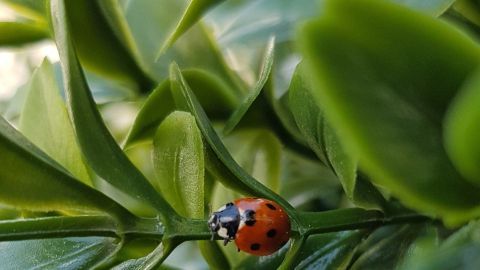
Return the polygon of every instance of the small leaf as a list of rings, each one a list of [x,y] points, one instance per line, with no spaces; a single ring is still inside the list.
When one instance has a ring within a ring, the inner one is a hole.
[[[327,2],[325,15],[303,28],[300,41],[310,75],[314,79],[313,98],[320,104],[331,124],[346,147],[359,157],[362,168],[375,182],[387,188],[406,205],[418,210],[441,216],[450,224],[463,222],[480,214],[478,188],[463,179],[457,172],[449,160],[442,145],[441,122],[448,105],[462,83],[480,62],[480,49],[472,40],[444,23],[401,7],[384,2],[365,0],[360,1],[341,0]]]
[[[204,159],[203,144],[201,134],[192,115],[186,112],[176,111],[165,118],[161,125],[158,128],[154,138],[153,161],[156,175],[155,186],[163,195],[167,202],[183,216],[200,219],[204,217]]]
[[[48,30],[43,27],[31,23],[13,22],[0,22],[0,46],[16,46],[23,45],[28,43],[35,42],[45,39],[49,37]]]
[[[253,130],[244,130],[233,133],[224,139],[226,145],[229,151],[232,155],[237,163],[249,174],[266,186],[279,194],[280,184],[282,153],[282,146],[280,142],[270,131],[263,129],[255,129]]]
[[[282,198],[264,186],[243,170],[233,159],[223,144],[211,125],[209,120],[206,115],[195,96],[186,82],[176,64],[172,64],[171,69],[171,74],[170,79],[172,83],[172,90],[175,101],[179,107],[186,107],[194,116],[205,141],[207,146],[206,152],[207,158],[206,166],[208,170],[224,184],[240,192],[273,200],[280,204],[287,212],[296,224],[296,214],[291,205]]]
[[[378,242],[366,240],[368,242],[368,246],[367,250],[363,252],[353,264],[350,268],[355,270],[362,269],[379,269],[383,268],[388,269],[395,269],[401,265],[411,246],[418,237],[425,233],[426,226],[422,224],[423,225],[410,225],[396,226],[391,229],[387,227],[385,228],[381,228],[379,233],[383,233],[383,231],[388,230],[388,233],[384,234],[382,238],[378,239]],[[376,236],[372,234],[371,238],[376,238]]]
[[[474,183],[480,184],[480,169],[478,165],[480,164],[480,146],[478,142],[478,134],[480,134],[480,91],[478,91],[480,87],[480,74],[478,71],[470,78],[469,78],[453,101],[445,117],[444,131],[445,133],[444,140],[447,151],[454,164],[465,177]]]
[[[153,87],[154,82],[144,70],[141,64],[136,57],[139,54],[132,49],[133,43],[128,36],[127,28],[122,25],[118,25],[119,28],[114,28],[110,23],[119,21],[120,15],[116,13],[118,9],[116,1],[111,1],[99,4],[100,1],[66,1],[66,16],[68,16],[68,29],[74,40],[78,53],[79,58],[83,65],[89,69],[109,77],[124,81],[136,83],[141,92],[147,92]],[[109,12],[106,17],[105,11]]]
[[[203,70],[197,69],[183,70],[182,73],[189,84],[193,87],[196,94],[199,98],[200,103],[210,117],[214,119],[224,119],[237,105],[237,100],[235,94],[222,81],[212,74]],[[137,116],[126,140],[125,144],[125,148],[127,148],[135,143],[152,137],[157,127],[166,116],[173,111],[175,107],[172,95],[170,89],[170,80],[165,80],[155,88],[145,102]]]
[[[206,11],[216,5],[217,5],[225,0],[190,0],[188,5],[173,31],[169,35],[157,54],[157,59],[162,54],[183,34],[193,25],[197,22]]]
[[[382,196],[368,180],[359,177],[357,170],[357,159],[350,153],[347,150],[334,130],[328,122],[323,113],[314,100],[311,92],[313,88],[312,81],[302,69],[305,69],[301,63],[297,68],[293,76],[289,89],[289,95],[290,107],[301,133],[305,136],[307,142],[322,162],[328,166],[337,176],[343,187],[348,199],[356,205],[368,209],[381,209],[385,201]]]
[[[478,221],[473,221],[456,232],[439,245],[437,240],[429,238],[423,239],[412,252],[412,256],[406,261],[401,269],[404,270],[410,269],[417,270],[425,270],[446,269],[450,270],[463,269],[476,269],[480,262],[479,257],[477,255],[480,250],[480,241],[478,237],[478,233],[479,225]]]
[[[65,0],[51,0],[51,8],[54,32],[61,62],[67,99],[67,105],[76,133],[79,144],[88,165],[101,177],[112,185],[134,198],[151,206],[157,210],[167,226],[167,222],[177,215],[168,203],[155,191],[153,187],[135,166],[128,159],[117,144],[103,122],[94,102],[75,52],[68,28],[68,18],[65,13]]]
[[[81,269],[94,268],[110,257],[118,248],[118,240],[114,238],[98,237],[78,237],[74,238],[65,238],[53,239],[31,240],[4,242],[0,242],[0,260],[2,263],[2,269],[8,270],[25,269]]]
[[[101,210],[114,215],[120,218],[131,219],[132,215],[122,207],[98,191],[91,188],[75,179],[64,169],[19,133],[2,118],[0,118],[0,159],[0,163],[8,169],[0,170],[0,201],[5,204],[13,205],[15,207],[37,211],[52,211],[71,210],[90,211]]]
[[[146,256],[138,259],[134,259],[128,260],[112,268],[112,270],[144,270],[157,269],[160,264],[165,260],[172,251],[172,249],[166,248],[163,243],[160,243],[153,251]]]
[[[260,72],[259,77],[253,89],[249,93],[242,103],[233,113],[225,125],[224,130],[224,134],[230,133],[239,123],[249,109],[257,98],[268,80],[272,69],[274,56],[274,43],[275,39],[271,38],[268,43],[265,50],[262,64],[260,68]]]
[[[77,178],[86,184],[92,184],[86,167],[82,159],[82,156],[77,144],[73,129],[70,122],[65,105],[60,95],[58,87],[55,81],[52,65],[45,59],[41,66],[34,72],[27,87],[29,88],[20,121],[20,129],[24,136],[40,148],[47,154],[63,166]]]

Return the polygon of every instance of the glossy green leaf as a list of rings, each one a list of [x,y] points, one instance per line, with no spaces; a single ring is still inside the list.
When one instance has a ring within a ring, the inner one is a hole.
[[[201,134],[192,115],[186,112],[176,111],[165,118],[157,130],[154,138],[153,161],[155,169],[156,177],[154,185],[162,194],[169,204],[182,215],[187,217],[201,219],[204,215],[204,159],[203,144]]]
[[[16,46],[23,45],[28,43],[35,42],[45,39],[49,37],[48,31],[43,27],[31,23],[13,22],[0,22],[0,46]]]
[[[477,27],[480,26],[480,14],[479,9],[478,2],[471,0],[456,0],[454,4],[452,9],[459,13],[470,22],[477,26]]]
[[[198,97],[200,102],[208,115],[214,119],[225,119],[229,114],[236,107],[238,102],[234,93],[219,79],[211,73],[199,69],[183,70],[182,73],[187,81],[194,89],[195,93]],[[135,143],[152,137],[157,127],[166,116],[174,110],[175,106],[170,89],[170,80],[165,80],[155,88],[147,99],[139,112],[126,140],[125,147],[127,148]]]
[[[112,78],[122,81],[136,83],[140,91],[145,92],[149,91],[154,86],[154,82],[144,70],[135,53],[132,49],[133,43],[125,36],[118,33],[126,33],[126,28],[119,30],[122,25],[117,26],[120,28],[114,28],[110,23],[119,21],[117,18],[122,15],[117,14],[118,10],[117,1],[110,1],[99,4],[100,1],[68,1],[66,4],[66,14],[69,22],[68,29],[75,43],[81,63],[86,67],[91,70]],[[106,15],[104,11],[110,12]]]
[[[367,250],[362,253],[351,266],[351,269],[379,269],[383,268],[388,269],[395,269],[401,265],[405,256],[406,256],[415,240],[424,233],[426,228],[422,223],[421,225],[411,225],[395,226],[392,228],[386,227],[379,229],[379,234],[382,234],[382,238],[371,241],[367,240]],[[371,238],[376,238],[374,234]]]
[[[475,183],[480,183],[480,169],[478,165],[480,162],[480,146],[478,143],[478,135],[480,131],[480,91],[478,91],[480,87],[480,73],[476,72],[464,85],[450,106],[449,110],[445,117],[445,134],[444,138],[447,151],[454,164],[465,177]]]
[[[282,164],[282,182],[280,194],[290,202],[296,209],[300,210],[319,211],[330,210],[336,208],[340,205],[342,195],[341,186],[335,174],[328,168],[322,165],[317,161],[311,160],[292,152],[284,151],[284,160]]]
[[[170,254],[172,250],[165,248],[163,244],[161,243],[150,253],[146,256],[138,259],[134,259],[128,260],[112,268],[114,270],[144,270],[157,269],[160,265],[166,258]]]
[[[182,35],[193,25],[197,22],[206,11],[212,7],[224,1],[225,0],[190,0],[183,14],[179,20],[172,33],[168,37],[165,42],[161,47],[157,55],[157,58],[163,53]]]
[[[54,31],[61,62],[67,98],[67,105],[76,133],[79,144],[88,165],[101,177],[112,185],[134,198],[150,205],[157,210],[165,223],[175,215],[174,211],[162,197],[155,191],[153,187],[135,166],[128,159],[117,144],[105,126],[93,100],[82,70],[76,57],[75,50],[68,31],[68,19],[65,15],[64,0],[54,0],[51,7]]]
[[[311,80],[303,70],[303,63],[297,67],[289,88],[289,100],[290,108],[301,133],[303,134],[311,148],[322,162],[328,166],[337,176],[343,187],[348,199],[358,206],[370,209],[381,209],[384,199],[372,184],[365,179],[359,177],[357,170],[357,159],[348,152],[334,130],[325,118],[322,111],[315,102],[311,92],[313,87]]]
[[[146,0],[132,0],[130,1],[125,1],[124,12],[129,26],[131,30],[143,60],[149,72],[155,75],[156,81],[163,81],[168,75],[169,64],[173,61],[177,62],[183,69],[187,69],[196,68],[204,70],[216,75],[223,80],[234,93],[239,96],[243,93],[244,88],[243,84],[227,65],[223,56],[216,44],[209,29],[200,22],[193,26],[179,38],[171,48],[167,50],[157,59],[159,47],[164,44],[174,29],[187,8],[189,1],[163,0],[161,2]],[[192,44],[195,44],[195,48],[192,52]]]
[[[64,167],[78,179],[87,184],[91,184],[91,180],[77,144],[72,126],[65,106],[56,83],[52,67],[48,60],[44,60],[43,64],[33,74],[27,87],[29,88],[20,121],[20,129],[23,135]]]
[[[449,160],[442,145],[441,121],[449,102],[468,75],[480,62],[480,48],[467,37],[446,24],[389,3],[367,0],[357,1],[341,0],[328,2],[324,15],[319,20],[311,22],[302,29],[300,45],[307,61],[307,67],[314,81],[313,95],[341,139],[360,159],[360,163],[368,175],[377,183],[386,187],[405,204],[415,209],[439,215],[451,223],[463,222],[480,214],[478,193],[479,189],[462,179]]]
[[[267,188],[248,174],[235,162],[211,125],[209,120],[198,101],[183,77],[177,65],[173,64],[171,70],[172,91],[177,104],[177,106],[185,106],[195,117],[198,126],[202,133],[204,139],[207,145],[207,161],[206,163],[207,169],[225,185],[243,193],[255,196],[272,199],[281,205],[293,219],[297,216],[292,207],[282,198]]]
[[[14,205],[15,207],[37,211],[71,210],[88,211],[102,210],[121,218],[132,218],[126,210],[104,195],[73,178],[69,173],[19,133],[2,118],[0,118],[0,159],[0,163],[8,169],[0,170],[0,201],[5,204]]]
[[[83,269],[92,268],[99,265],[113,253],[118,249],[118,240],[114,238],[96,237],[78,237],[76,238],[44,239],[40,240],[30,240],[7,242],[0,242],[0,260],[2,263],[2,269],[8,270],[25,269]]]
[[[409,0],[389,0],[389,1],[404,5],[412,9],[417,10],[430,15],[435,16],[439,16],[447,10],[450,6],[456,2],[456,0],[427,0],[423,1]]]
[[[245,171],[266,186],[275,192],[279,194],[280,186],[281,169],[282,167],[281,163],[283,158],[282,151],[282,146],[279,140],[270,131],[263,129],[253,129],[251,130],[244,130],[232,133],[232,134],[224,139],[225,144],[235,160]]]
[[[475,255],[480,251],[480,240],[478,236],[479,222],[473,221],[456,232],[439,245],[435,239],[425,239],[417,245],[416,249],[412,250],[412,256],[406,261],[401,269],[405,270],[409,269],[418,270],[422,269],[426,270],[443,269],[447,270],[464,269],[476,269],[480,262],[479,258]]]
[[[274,38],[271,38],[268,43],[265,50],[263,61],[260,68],[259,78],[254,87],[249,93],[237,109],[233,113],[225,125],[224,130],[224,134],[228,134],[237,126],[259,95],[266,83],[269,78],[271,70],[273,65],[274,47]]]

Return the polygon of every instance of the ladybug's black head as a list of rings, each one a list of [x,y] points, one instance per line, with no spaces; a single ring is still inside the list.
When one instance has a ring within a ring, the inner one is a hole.
[[[234,239],[240,223],[240,215],[237,207],[232,203],[228,203],[222,207],[211,215],[207,225],[212,233],[212,240],[215,233],[225,240],[224,242],[225,244],[229,241]]]

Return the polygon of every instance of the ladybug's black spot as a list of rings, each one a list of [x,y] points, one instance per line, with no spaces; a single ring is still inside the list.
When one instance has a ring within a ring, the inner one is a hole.
[[[273,205],[269,203],[267,203],[266,206],[272,210],[276,210],[276,207]]]
[[[267,233],[267,237],[271,238],[275,237],[277,233],[275,229],[270,229]]]
[[[255,243],[251,245],[250,248],[250,249],[255,251],[260,249],[260,244],[259,243]]]
[[[248,226],[254,226],[255,222],[256,224],[255,215],[255,211],[250,209],[248,210],[246,210],[244,214],[245,216],[245,224]]]
[[[248,220],[244,222],[246,223],[245,224],[248,226],[254,226],[256,222],[256,220]]]

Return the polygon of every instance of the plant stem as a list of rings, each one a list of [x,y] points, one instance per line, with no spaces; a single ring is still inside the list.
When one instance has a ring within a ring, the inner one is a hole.
[[[0,222],[0,241],[53,238],[68,237],[102,236],[109,237],[116,237],[123,236],[139,238],[143,237],[148,238],[161,239],[163,235],[163,228],[156,219],[140,219],[130,228],[121,228],[111,217],[105,216],[60,216],[58,217],[51,217],[30,219],[18,220],[6,220]]]
[[[390,224],[411,222],[419,222],[431,220],[430,218],[417,214],[409,212],[398,213],[398,214],[386,217],[382,212],[373,210],[366,210],[358,208],[347,208],[321,212],[300,212],[299,216],[302,223],[298,230],[299,234],[306,235],[324,233],[365,228],[370,228]]]

